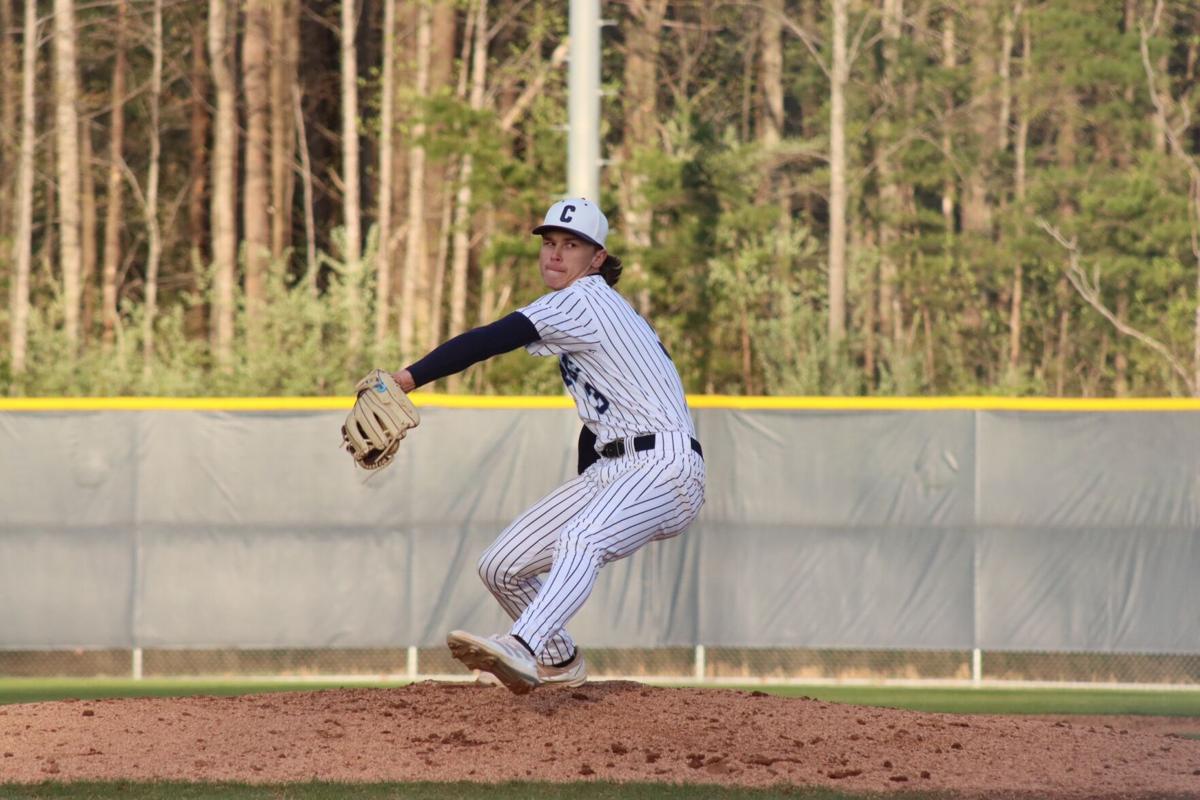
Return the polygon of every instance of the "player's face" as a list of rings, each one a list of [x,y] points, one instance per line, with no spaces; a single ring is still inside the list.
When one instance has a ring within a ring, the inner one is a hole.
[[[582,276],[596,273],[605,260],[606,251],[568,232],[551,230],[544,233],[539,258],[539,267],[543,280],[547,287],[553,290],[563,289]]]

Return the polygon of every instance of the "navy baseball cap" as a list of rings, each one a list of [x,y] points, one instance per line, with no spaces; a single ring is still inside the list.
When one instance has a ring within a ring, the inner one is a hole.
[[[569,198],[557,202],[547,211],[542,224],[532,230],[533,234],[538,235],[551,230],[562,230],[573,234],[599,247],[604,248],[609,227],[607,218],[595,203],[582,198]]]

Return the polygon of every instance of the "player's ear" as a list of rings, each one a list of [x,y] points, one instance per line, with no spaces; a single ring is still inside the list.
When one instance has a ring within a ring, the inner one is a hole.
[[[590,264],[590,269],[598,269],[602,266],[608,255],[606,250],[602,247],[599,247],[596,251]]]

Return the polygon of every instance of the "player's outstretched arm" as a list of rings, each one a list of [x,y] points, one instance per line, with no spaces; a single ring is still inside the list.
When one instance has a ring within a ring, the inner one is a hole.
[[[521,312],[513,312],[502,319],[485,326],[478,327],[457,336],[440,345],[418,361],[392,374],[399,386],[407,392],[438,379],[461,371],[474,364],[539,340],[539,334],[533,323]]]

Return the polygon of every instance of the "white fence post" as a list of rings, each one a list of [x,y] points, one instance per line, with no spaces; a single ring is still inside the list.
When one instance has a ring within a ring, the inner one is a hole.
[[[406,674],[409,680],[416,680],[418,672],[418,648],[415,646],[408,646],[406,656]]]
[[[694,678],[698,681],[703,681],[706,676],[706,654],[704,645],[696,645],[694,655]]]

